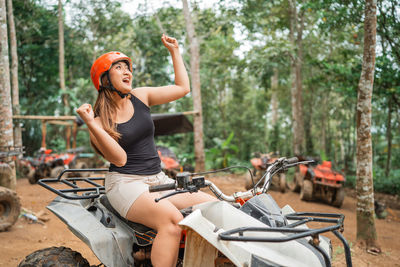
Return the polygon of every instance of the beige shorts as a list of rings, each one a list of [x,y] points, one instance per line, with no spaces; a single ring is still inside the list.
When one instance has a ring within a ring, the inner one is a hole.
[[[169,183],[174,183],[175,181],[167,176],[164,172],[152,175],[142,175],[124,174],[116,172],[108,172],[105,177],[105,186],[106,194],[110,203],[117,212],[122,216],[126,218],[127,213],[132,205],[139,196],[143,193],[148,191],[149,186],[153,185],[157,185]]]

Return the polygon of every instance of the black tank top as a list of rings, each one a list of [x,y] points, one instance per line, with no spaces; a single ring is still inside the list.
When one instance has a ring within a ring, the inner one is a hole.
[[[150,108],[132,94],[131,96],[131,101],[134,108],[134,115],[126,122],[117,124],[117,131],[122,135],[118,142],[127,154],[127,161],[125,165],[121,167],[118,167],[111,163],[108,171],[113,171],[126,174],[149,175],[155,174],[161,172],[161,161],[155,146],[154,137],[154,124],[150,112]]]

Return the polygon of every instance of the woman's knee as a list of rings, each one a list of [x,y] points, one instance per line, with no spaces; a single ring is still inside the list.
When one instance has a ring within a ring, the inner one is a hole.
[[[169,236],[174,236],[177,238],[179,238],[181,235],[182,229],[178,224],[170,223],[171,224],[160,225],[160,226],[157,230],[158,233],[161,234],[166,234]]]
[[[183,219],[183,218],[182,214],[178,211],[174,212],[172,212],[163,217],[162,219],[156,222],[156,228],[157,232],[162,233],[164,233],[173,236],[180,236],[182,230],[178,223]]]
[[[157,216],[159,219],[157,223],[158,225],[158,227],[162,227],[164,225],[171,225],[178,226],[178,223],[183,219],[183,215],[174,207],[173,208],[165,210],[162,213],[164,214],[159,214],[162,216]]]

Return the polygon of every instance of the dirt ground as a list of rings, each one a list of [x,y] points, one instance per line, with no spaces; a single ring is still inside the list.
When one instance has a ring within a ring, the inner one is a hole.
[[[19,218],[17,222],[9,231],[0,233],[0,265],[5,267],[16,266],[27,255],[36,250],[53,246],[65,246],[80,252],[92,265],[99,264],[98,260],[87,246],[71,233],[64,223],[46,209],[46,205],[56,196],[51,192],[38,185],[30,185],[27,179],[19,179],[17,183],[17,192],[21,200],[22,208],[37,213],[45,213],[44,217],[49,219],[43,223],[31,223],[23,217]],[[284,193],[269,191],[280,207],[288,204],[297,212],[305,211],[316,212],[342,213],[346,216],[344,236],[351,246],[353,266],[400,266],[400,244],[399,240],[400,232],[400,210],[388,209],[388,217],[383,220],[376,220],[376,226],[379,242],[383,252],[379,255],[374,255],[367,252],[355,245],[356,235],[356,200],[348,194],[341,209],[334,208],[323,203],[301,201],[298,194],[290,192]],[[244,190],[244,177],[228,175],[209,178],[227,194]],[[332,234],[326,234],[332,241],[334,251],[333,258],[333,266],[345,266],[344,252],[340,241]]]

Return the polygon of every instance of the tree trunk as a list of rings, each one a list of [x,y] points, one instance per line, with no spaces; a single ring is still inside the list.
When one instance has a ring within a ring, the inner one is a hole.
[[[374,208],[373,174],[372,171],[372,151],[371,128],[371,104],[374,78],[375,58],[376,36],[376,0],[366,0],[365,10],[364,31],[364,45],[362,71],[358,87],[357,112],[357,179],[356,183],[357,199],[357,241],[361,244],[366,245],[367,249],[377,252],[382,252],[377,242],[377,235],[375,227]]]
[[[274,150],[277,150],[270,147],[268,147],[269,142],[272,138],[273,140],[274,132],[275,132],[279,117],[278,110],[278,82],[279,76],[278,69],[274,67],[273,71],[273,75],[271,78],[271,124],[269,127],[267,121],[266,122],[266,142],[264,142],[266,145],[266,152]],[[277,140],[274,139],[275,143]]]
[[[320,154],[326,155],[327,154],[326,139],[327,141],[326,134],[326,128],[327,126],[326,121],[325,119],[321,119],[321,129],[320,142],[321,146],[320,150]],[[322,97],[322,102],[321,100],[322,108],[322,116],[327,116],[327,107],[326,103],[327,98],[325,94],[324,94],[320,97]]]
[[[64,106],[64,115],[70,114],[69,113],[69,107],[68,96],[66,93],[65,79],[64,60],[64,34],[63,19],[62,4],[62,0],[58,0],[58,24],[59,46],[59,71],[60,87],[62,94],[62,98]]]
[[[271,93],[272,91],[271,100],[271,124],[272,128],[275,126],[278,121],[278,98],[277,94],[278,88],[278,70],[279,69],[275,68],[273,70],[273,75],[271,78]]]
[[[198,112],[194,117],[194,136],[196,171],[204,170],[205,166],[204,144],[203,137],[203,130],[202,107],[201,94],[200,71],[200,62],[199,43],[197,38],[189,9],[187,0],[182,0],[183,6],[183,11],[186,24],[187,34],[188,39],[190,48],[190,65],[191,81],[193,100],[194,106],[194,110]]]
[[[17,45],[15,27],[14,21],[13,12],[12,0],[7,0],[7,8],[9,31],[10,35],[11,65],[11,77],[12,97],[13,115],[20,115],[19,96],[18,72],[18,64]],[[14,145],[20,147],[22,146],[22,139],[21,128],[20,124],[17,120],[14,124]]]
[[[313,105],[306,105],[306,112],[304,125],[305,143],[305,150],[308,155],[312,155],[314,151],[314,146],[312,132],[312,123],[313,109]],[[312,86],[310,86],[310,98],[308,99],[309,103],[314,103],[314,90]]]
[[[387,129],[387,143],[388,145],[387,158],[385,170],[385,173],[386,177],[389,177],[391,166],[391,160],[392,142],[392,138],[391,127],[392,129],[391,122],[392,104],[391,96],[389,96],[388,99],[388,110]]]
[[[289,0],[290,10],[290,27],[289,38],[292,45],[293,51],[291,55],[291,78],[292,82],[291,91],[292,119],[293,143],[293,153],[296,155],[301,155],[303,148],[302,150],[304,135],[304,127],[302,105],[302,78],[301,74],[302,68],[302,34],[304,27],[304,17],[303,12],[300,17],[300,22],[298,21],[298,17],[296,4],[296,0]]]
[[[14,143],[13,136],[12,111],[11,100],[10,77],[9,61],[8,40],[7,26],[6,1],[4,0],[0,0],[0,74],[0,114],[1,112],[0,121],[0,150],[6,150],[2,147],[13,147]],[[12,170],[12,175],[3,178],[1,174],[0,185],[14,190],[16,189],[16,184],[15,165],[11,158],[4,158],[0,161],[9,163]]]
[[[297,144],[299,147],[301,154],[303,150],[304,140],[304,130],[303,107],[303,99],[302,76],[303,54],[303,49],[302,38],[304,27],[304,14],[302,11],[300,14],[300,21],[295,23],[300,23],[297,27],[297,31],[296,46],[297,50],[296,71],[296,90],[297,102],[296,100],[298,114],[297,115],[298,122],[297,129]]]

